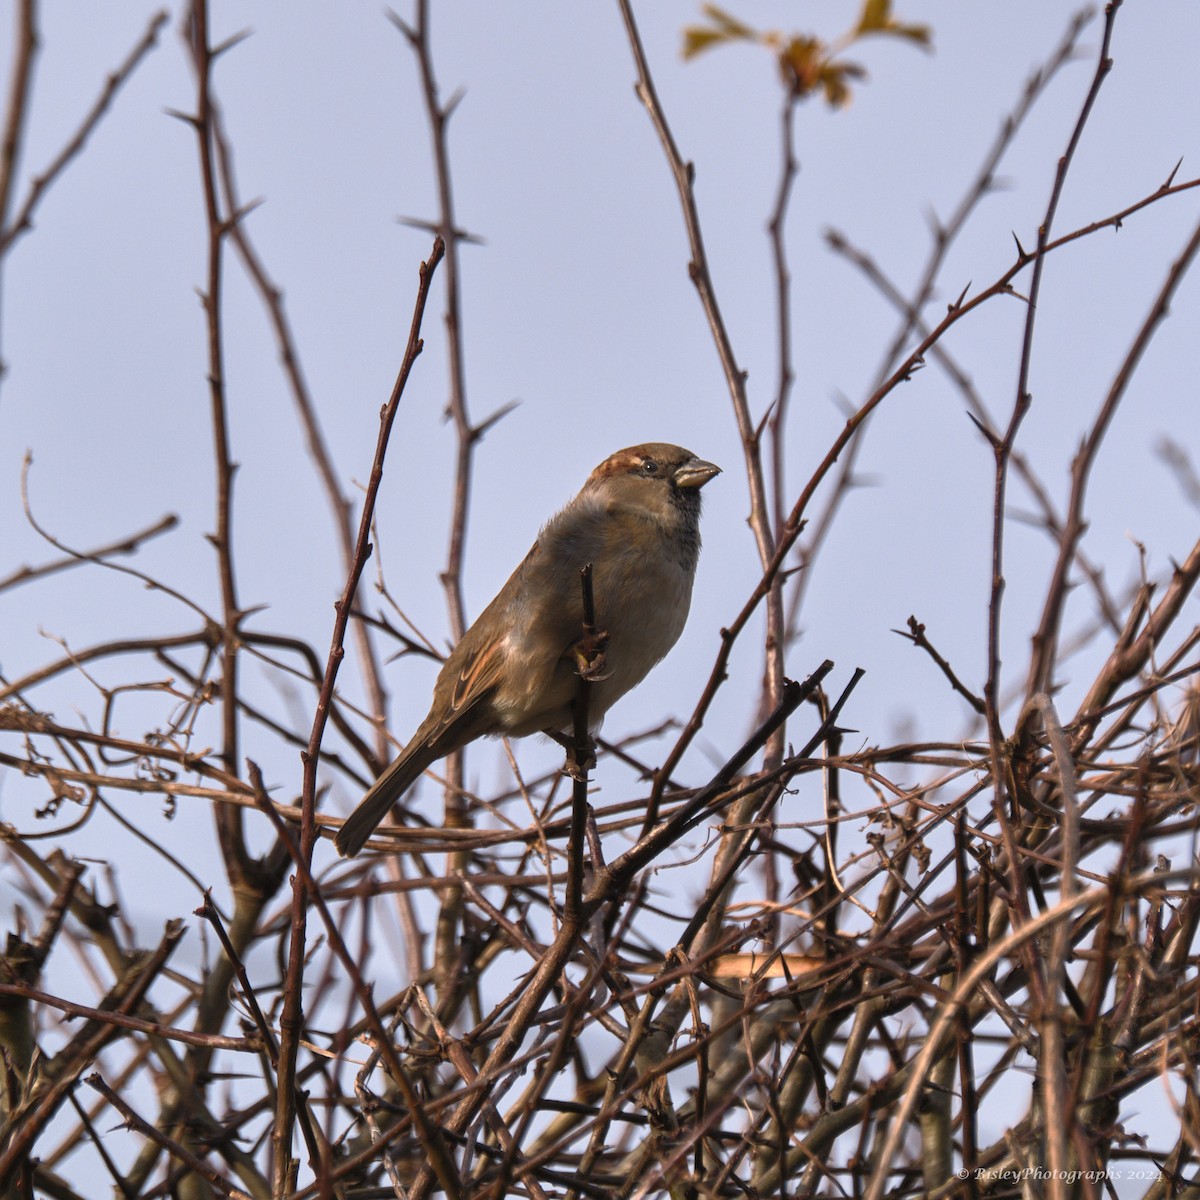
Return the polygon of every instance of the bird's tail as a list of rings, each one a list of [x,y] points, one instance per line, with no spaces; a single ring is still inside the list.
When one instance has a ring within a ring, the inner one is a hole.
[[[423,740],[415,737],[404,752],[387,767],[368,791],[336,835],[335,844],[340,855],[352,858],[361,850],[374,830],[390,811],[392,807],[438,756]]]

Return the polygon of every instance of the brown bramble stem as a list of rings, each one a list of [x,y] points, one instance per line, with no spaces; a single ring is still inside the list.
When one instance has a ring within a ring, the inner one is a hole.
[[[589,673],[603,658],[603,650],[596,630],[592,563],[586,563],[579,573],[582,607],[582,639],[577,653],[580,662],[579,683],[572,705],[573,723],[573,740],[569,751],[572,782],[571,831],[568,846],[568,876],[563,918],[564,924],[577,932],[580,926],[583,888],[585,830],[588,813],[588,764],[594,757],[594,746],[590,734],[590,690],[593,676]]]

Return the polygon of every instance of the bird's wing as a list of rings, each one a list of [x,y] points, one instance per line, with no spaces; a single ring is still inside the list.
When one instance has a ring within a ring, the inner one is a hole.
[[[448,690],[436,729],[430,732],[436,738],[450,727],[462,724],[494,690],[502,674],[504,647],[502,639],[493,639],[466,646],[462,643],[447,665],[458,667],[456,672],[445,671],[445,678],[439,679],[439,693],[445,685]]]
[[[439,755],[448,753],[476,737],[502,732],[495,713],[488,702],[503,683],[508,663],[511,615],[518,609],[526,575],[538,552],[536,544],[493,600],[454,648],[439,674],[429,715],[414,736],[414,740],[427,745]]]

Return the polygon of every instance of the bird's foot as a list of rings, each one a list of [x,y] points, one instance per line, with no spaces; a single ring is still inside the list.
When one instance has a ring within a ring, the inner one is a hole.
[[[576,749],[574,738],[557,730],[545,729],[543,733],[562,746],[566,753],[563,773],[572,779],[582,781],[586,779],[586,773],[596,766],[596,742],[589,736],[582,764],[578,762],[579,756]]]
[[[563,769],[563,773],[573,780],[579,782],[587,782],[589,771],[596,766],[596,742],[589,737],[583,756],[583,762],[579,761],[579,755],[573,743],[568,746]]]
[[[576,645],[574,650],[579,676],[586,681],[594,683],[603,681],[609,677],[606,667],[605,651],[609,640],[608,631],[598,631]]]

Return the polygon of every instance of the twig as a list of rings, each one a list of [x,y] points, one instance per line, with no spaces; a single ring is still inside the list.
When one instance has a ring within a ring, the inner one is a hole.
[[[467,402],[461,305],[461,278],[458,253],[461,234],[456,216],[448,144],[448,125],[462,94],[454,94],[446,104],[441,101],[430,42],[430,0],[416,0],[414,23],[410,25],[389,9],[387,14],[406,39],[418,63],[422,95],[431,134],[438,199],[437,234],[445,249],[445,325],[449,390],[445,414],[455,427],[456,455],[453,507],[446,566],[441,577],[447,604],[452,641],[460,641],[468,626],[463,588],[463,570],[473,475],[474,451],[484,429],[472,425]],[[459,888],[445,889],[437,926],[435,960],[440,963],[453,962],[462,918],[462,894]],[[445,824],[463,828],[471,824],[464,798],[464,751],[451,753],[446,765]],[[461,995],[461,979],[439,979],[438,987],[443,999],[452,1005]],[[450,872],[465,870],[465,860],[455,857],[449,865]]]
[[[570,771],[572,779],[572,802],[571,831],[568,846],[568,875],[563,916],[564,924],[578,930],[582,912],[585,830],[588,814],[588,765],[594,756],[594,745],[591,740],[589,719],[591,687],[593,680],[601,677],[604,658],[603,645],[597,635],[593,585],[593,564],[589,562],[580,571],[582,614],[582,637],[578,648],[579,682],[572,705],[573,723],[573,741],[570,753]]]
[[[285,310],[282,292],[270,276],[241,219],[232,222],[228,234],[267,311],[284,370],[306,440],[332,514],[345,571],[349,571],[353,554],[352,509],[338,482],[338,475],[301,365],[299,351]],[[377,657],[369,633],[369,622],[360,618],[353,625],[360,666],[376,724],[375,767],[386,760],[387,753],[383,722],[388,702]],[[226,211],[240,214],[243,210],[235,182],[232,150],[223,125],[220,109],[209,99],[213,112],[212,129]]]
[[[159,1146],[193,1172],[201,1176],[231,1200],[254,1200],[249,1194],[231,1185],[215,1170],[179,1143],[142,1118],[119,1096],[106,1084],[98,1073],[94,1073],[83,1081],[103,1096],[122,1116],[127,1127],[135,1130]]]
[[[833,668],[833,663],[827,660],[801,683],[786,680],[783,697],[777,707],[704,788],[691,797],[676,814],[639,840],[637,844],[597,874],[588,901],[589,907],[603,899],[618,895],[636,873],[697,822],[707,816],[710,806],[791,714],[818,688],[825,677]]]
[[[260,1049],[264,1051],[273,1066],[277,1066],[278,1054],[277,1040],[262,1011],[246,971],[245,966],[231,940],[219,913],[212,901],[211,889],[205,889],[203,905],[194,911],[196,915],[209,922],[217,936],[222,948],[235,970],[243,996],[259,1033]]]
[[[1109,705],[1118,688],[1144,668],[1168,629],[1176,619],[1184,603],[1200,578],[1200,540],[1182,564],[1175,567],[1171,581],[1157,605],[1148,613],[1140,634],[1133,627],[1124,632],[1100,670],[1070,724],[1074,732],[1071,740],[1072,754],[1077,757],[1090,740],[1099,721],[1110,711]],[[1156,685],[1144,694],[1148,695],[1158,689]]]
[[[235,774],[239,764],[237,711],[234,697],[238,696],[238,629],[242,615],[237,596],[232,538],[234,465],[230,446],[228,405],[225,390],[222,303],[224,241],[229,228],[219,200],[214,145],[214,116],[210,95],[214,52],[209,43],[207,0],[193,0],[187,16],[187,38],[197,86],[196,112],[190,120],[196,133],[207,230],[207,262],[205,286],[201,294],[207,325],[208,379],[216,481],[216,528],[211,538],[217,557],[217,567],[222,603],[221,638],[222,688],[222,762],[228,773]],[[218,831],[227,868],[242,874],[249,862],[239,813],[226,809],[217,810]]]
[[[315,816],[318,767],[322,741],[342,657],[344,638],[353,607],[355,593],[370,554],[369,537],[390,434],[413,366],[423,347],[420,330],[433,276],[444,252],[443,242],[436,238],[429,259],[421,265],[419,285],[404,356],[389,401],[381,412],[378,440],[363,503],[353,560],[342,595],[337,602],[329,654],[307,749],[303,754],[302,814],[297,864],[304,868],[294,877],[287,965],[281,1017],[278,1099],[274,1135],[278,1159],[290,1160],[291,1131],[294,1118],[293,1101],[299,1038],[303,1025],[303,982],[307,910],[312,891],[309,871],[318,832]],[[445,1153],[428,1144],[441,1185],[453,1193],[454,1187]],[[281,1189],[286,1183],[286,1162],[283,1168],[277,1165],[276,1186]]]
[[[724,374],[742,446],[751,503],[749,521],[762,567],[769,572],[766,639],[764,708],[768,709],[778,704],[783,688],[783,608],[775,573],[768,568],[782,540],[782,528],[771,528],[770,504],[764,476],[758,429],[752,419],[746,391],[746,374],[738,364],[709,269],[694,189],[695,165],[685,161],[676,144],[654,84],[629,0],[617,0],[638,76],[636,90],[659,137],[677,191],[690,251],[688,272],[703,307]],[[786,161],[778,206],[784,208],[791,185]],[[777,760],[782,751],[782,728],[770,752]],[[782,280],[780,302],[786,308],[786,282]],[[661,782],[671,771],[665,766],[658,775]],[[784,123],[790,152],[790,123]],[[654,798],[661,796],[661,786],[655,787]]]
[[[16,29],[12,47],[13,60],[11,66],[9,93],[4,115],[3,131],[0,135],[0,234],[5,233],[13,194],[15,177],[27,125],[32,93],[33,66],[40,46],[37,18],[36,0],[20,0],[14,7]]]
[[[51,533],[40,522],[34,514],[30,491],[33,460],[32,454],[27,452],[22,461],[21,484],[22,507],[26,519],[39,537],[70,558],[85,562],[92,562],[108,570],[138,580],[148,589],[159,592],[175,600],[215,628],[217,621],[203,608],[177,589],[131,566],[98,558],[88,552],[76,550]]]
[[[780,117],[780,166],[775,205],[768,223],[775,277],[778,374],[775,396],[770,415],[771,451],[772,517],[774,530],[782,529],[786,514],[786,421],[795,374],[792,355],[793,336],[792,329],[791,278],[786,242],[786,223],[799,166],[795,153],[795,117],[798,100],[797,94],[791,89],[785,91]]]
[[[908,639],[917,647],[924,650],[946,677],[952,688],[967,701],[976,712],[982,715],[986,708],[983,700],[973,694],[961,681],[955,673],[949,663],[929,642],[925,632],[926,626],[911,614],[908,620],[909,633],[905,634],[901,629],[892,631]]]
[[[405,1122],[413,1127],[439,1181],[452,1198],[459,1197],[455,1174],[441,1130],[430,1121],[430,1116],[391,1042],[390,1033],[373,998],[372,991],[345,942],[306,860],[302,844],[298,843],[262,789],[260,772],[254,764],[250,764],[250,775],[259,788],[259,808],[269,818],[298,871],[293,891],[303,888],[323,922],[331,948],[351,982],[356,996],[364,1011],[367,1026],[377,1037],[376,1046],[405,1104],[408,1115]],[[320,1186],[331,1183],[359,1164],[352,1159],[320,1179]],[[281,1020],[281,1049],[286,1046],[288,1029]],[[293,1078],[295,1073],[293,1049]]]
[[[153,13],[142,37],[119,66],[108,75],[100,94],[76,131],[59,153],[42,172],[34,176],[24,201],[10,223],[5,223],[11,186],[11,167],[16,158],[17,142],[11,143],[6,129],[3,155],[4,165],[0,169],[0,257],[7,253],[16,240],[33,228],[33,215],[48,190],[71,162],[78,156],[110,107],[117,94],[156,45],[159,35],[169,18],[169,12],[164,9]],[[31,64],[24,57],[15,75],[10,99],[9,118],[21,108],[14,103],[18,90],[28,89],[28,79],[21,77]],[[22,13],[33,13],[33,0],[22,0]],[[31,35],[36,46],[36,32]]]
[[[1071,473],[1072,485],[1059,545],[1059,552],[1047,589],[1041,621],[1034,635],[1028,686],[1030,696],[1051,690],[1054,684],[1053,669],[1069,585],[1068,574],[1085,529],[1084,508],[1089,478],[1101,445],[1117,409],[1150,342],[1167,315],[1178,287],[1200,252],[1200,227],[1198,223],[1181,254],[1168,272],[1161,288],[1119,368],[1097,415],[1072,464]]]
[[[5,1142],[0,1153],[0,1188],[5,1188],[15,1169],[25,1162],[38,1135],[49,1122],[74,1086],[78,1075],[116,1035],[118,1027],[105,1019],[88,1021],[56,1055],[57,1073],[38,1087],[7,1121]],[[105,999],[105,1007],[119,1015],[127,1015],[138,1007],[150,986],[162,971],[182,936],[183,930],[180,921],[169,921],[159,945],[153,951],[134,954]]]
[[[23,999],[52,1008],[76,1018],[80,1018],[143,1034],[215,1050],[224,1050],[240,1053],[260,1053],[262,1048],[257,1040],[216,1034],[199,1033],[122,1013],[88,1006],[46,992],[26,984],[0,982],[0,995]]]
[[[1010,956],[1021,945],[1072,916],[1077,910],[1089,911],[1107,900],[1108,885],[1101,885],[1063,899],[989,947],[960,978],[953,992],[943,1004],[925,1037],[922,1049],[913,1062],[901,1104],[889,1124],[888,1133],[876,1159],[875,1172],[866,1193],[866,1200],[883,1200],[892,1162],[922,1094],[922,1086],[932,1065],[940,1057],[943,1039],[955,1023],[959,1009],[966,1003],[973,991],[1001,959]]]
[[[445,106],[441,102],[430,46],[429,0],[417,0],[415,21],[411,26],[389,10],[387,15],[406,38],[414,52],[421,76],[422,92],[432,136],[439,209],[435,232],[445,247],[446,304],[444,315],[450,387],[445,415],[454,423],[458,444],[455,479],[454,507],[447,564],[441,579],[447,595],[452,639],[457,642],[466,630],[465,604],[462,593],[462,570],[470,496],[473,449],[479,433],[473,428],[467,410],[458,257],[460,232],[456,223],[447,137],[448,123],[462,96],[455,95]]]
[[[1004,581],[1003,569],[1005,502],[1009,462],[1019,429],[1032,402],[1029,386],[1035,321],[1045,263],[1054,220],[1070,167],[1100,89],[1112,66],[1109,53],[1114,22],[1121,0],[1112,0],[1106,7],[1102,41],[1095,72],[1063,155],[1059,160],[1044,217],[1038,228],[1037,243],[1028,293],[1015,403],[1007,428],[1002,438],[992,443],[995,461],[992,544],[992,578],[988,614],[987,655],[988,668],[984,691],[989,733],[992,742],[993,774],[997,806],[1001,805],[1005,775],[1001,768],[1003,738],[998,705],[1000,678],[1000,638]]]
[[[1073,58],[1079,37],[1091,17],[1090,10],[1081,10],[1072,17],[1062,39],[1044,63],[1030,75],[1018,100],[1003,122],[974,176],[945,223],[931,216],[932,242],[920,276],[908,299],[897,294],[893,299],[902,319],[883,355],[871,388],[878,389],[894,368],[915,331],[923,334],[921,314],[931,298],[949,253],[984,198],[996,187],[996,173],[1032,110],[1063,66]],[[854,483],[856,467],[864,441],[859,437],[846,448],[822,512],[811,522],[809,534],[796,552],[800,568],[789,599],[786,627],[790,641],[814,572],[809,569],[834,524],[835,516]],[[826,234],[827,244],[837,252],[844,252],[845,238],[831,229]]]
[[[113,555],[135,554],[145,542],[172,530],[179,524],[179,518],[174,514],[167,514],[154,524],[117,541],[89,551],[70,554],[63,558],[34,567],[25,566],[0,579],[0,591],[38,580],[88,562],[98,562]]]

